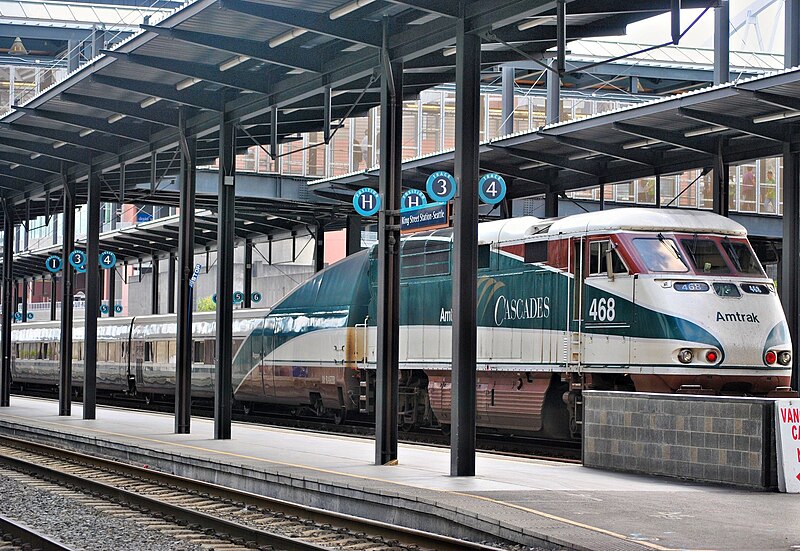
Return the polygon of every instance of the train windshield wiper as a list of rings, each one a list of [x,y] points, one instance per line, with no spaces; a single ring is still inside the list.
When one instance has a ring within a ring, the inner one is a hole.
[[[657,237],[661,243],[667,247],[675,256],[679,260],[683,261],[682,257],[679,251],[674,242],[670,239],[665,238],[662,233],[658,233]]]
[[[741,258],[739,254],[736,250],[729,238],[727,236],[723,238],[724,249],[728,252],[731,259],[734,263],[737,271],[742,272],[744,271],[742,265]]]

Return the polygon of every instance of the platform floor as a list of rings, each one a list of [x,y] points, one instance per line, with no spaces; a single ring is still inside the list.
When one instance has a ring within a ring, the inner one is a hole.
[[[74,404],[72,417],[59,417],[57,401],[13,397],[10,408],[0,409],[0,431],[76,449],[95,448],[128,461],[262,493],[355,514],[367,513],[375,519],[456,535],[460,527],[475,527],[478,531],[531,546],[542,540],[576,549],[663,550],[671,549],[768,550],[800,549],[800,495],[752,492],[593,470],[578,465],[478,454],[475,477],[449,477],[449,450],[417,445],[400,445],[398,466],[374,466],[374,440],[234,423],[231,441],[214,441],[212,420],[193,418],[191,435],[174,435],[172,415],[98,407],[96,421],[82,421],[80,404]]]

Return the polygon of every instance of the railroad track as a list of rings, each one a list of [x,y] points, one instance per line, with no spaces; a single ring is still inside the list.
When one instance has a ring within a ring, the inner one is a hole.
[[[84,504],[180,539],[214,548],[314,551],[325,550],[393,551],[430,549],[440,551],[470,550],[495,551],[500,548],[455,539],[378,522],[325,511],[141,468],[117,462],[3,436],[0,440],[0,474],[17,478],[34,477],[39,488],[50,485]]]
[[[0,515],[0,551],[22,550],[25,551],[72,551],[72,549],[53,539],[47,537],[18,521]]]

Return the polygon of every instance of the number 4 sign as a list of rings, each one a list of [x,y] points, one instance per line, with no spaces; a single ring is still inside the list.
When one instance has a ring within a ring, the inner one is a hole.
[[[506,194],[507,188],[506,184],[502,176],[496,173],[490,173],[484,175],[479,182],[479,195],[482,201],[488,204],[493,205],[500,203],[504,198]]]

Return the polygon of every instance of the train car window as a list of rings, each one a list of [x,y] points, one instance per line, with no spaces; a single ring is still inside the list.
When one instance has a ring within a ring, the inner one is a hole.
[[[698,272],[716,274],[727,274],[732,272],[726,262],[724,257],[716,242],[707,238],[700,238],[695,236],[690,239],[682,239],[681,242],[688,255],[690,260]]]
[[[524,253],[524,263],[535,263],[546,262],[548,259],[548,241],[537,241],[535,242],[530,242],[525,244]]]
[[[205,340],[205,354],[204,363],[207,365],[215,365],[215,355],[216,351],[215,344],[216,344],[214,340]]]
[[[155,346],[155,363],[168,363],[169,359],[168,341],[156,341]]]
[[[742,274],[764,276],[764,273],[758,260],[747,243],[739,242],[735,242],[725,239],[722,243],[724,248],[736,270]]]
[[[96,360],[99,362],[103,361],[104,362],[108,360],[108,350],[107,343],[99,342],[97,343]]]
[[[175,365],[177,361],[177,341],[168,341],[168,357],[167,359],[168,363]]]
[[[648,270],[652,272],[688,272],[688,267],[683,260],[677,247],[673,240],[661,236],[657,238],[637,238],[633,239],[633,243],[636,250]]]
[[[607,274],[607,263],[606,256],[610,248],[611,250],[612,273],[619,274],[627,273],[627,268],[610,241],[604,240],[602,241],[595,241],[590,244],[589,275]]]
[[[83,350],[83,342],[74,342],[72,348],[72,360],[82,360],[83,356],[82,352]]]
[[[114,342],[110,342],[112,343],[108,343],[108,361],[116,363],[120,361],[120,343]]]
[[[41,354],[40,359],[49,359],[49,352],[50,348],[49,343],[42,343],[41,348]]]
[[[204,341],[194,341],[193,346],[193,363],[203,363],[205,358]]]
[[[119,358],[123,359],[126,357],[127,351],[127,345],[126,341],[121,343],[120,354]]]
[[[487,243],[487,245],[478,245],[478,268],[481,269],[489,268],[491,256],[490,251],[490,247]]]
[[[153,361],[153,346],[151,342],[145,342],[144,345],[144,356],[143,361],[145,362],[149,362]]]

